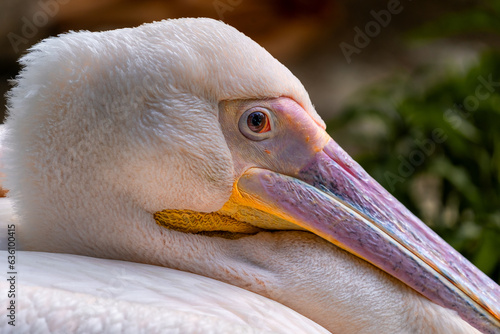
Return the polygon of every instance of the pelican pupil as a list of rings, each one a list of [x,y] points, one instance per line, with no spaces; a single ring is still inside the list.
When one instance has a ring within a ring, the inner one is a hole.
[[[259,112],[254,112],[249,115],[247,121],[248,125],[251,130],[255,132],[259,132],[263,129],[266,124],[266,120],[267,116],[262,112],[257,111]]]

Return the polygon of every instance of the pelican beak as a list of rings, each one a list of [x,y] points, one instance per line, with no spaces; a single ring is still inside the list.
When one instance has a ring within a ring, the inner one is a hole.
[[[455,310],[462,318],[481,331],[489,333],[497,333],[500,326],[500,292],[498,286],[425,225],[372,178],[344,151],[330,138],[327,143],[291,173],[278,173],[264,168],[249,168],[237,181],[236,188],[246,206],[253,207],[291,223],[315,234],[367,261],[398,279],[437,304]]]

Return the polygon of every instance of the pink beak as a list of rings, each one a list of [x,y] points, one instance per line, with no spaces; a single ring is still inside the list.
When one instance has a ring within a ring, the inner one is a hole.
[[[344,151],[332,139],[326,145],[294,173],[286,175],[260,168],[250,168],[242,176],[236,185],[243,196],[255,201],[267,211],[302,227],[369,262],[401,281],[437,304],[456,311],[462,318],[478,329],[486,333],[500,333],[500,288],[431,230],[375,181]]]

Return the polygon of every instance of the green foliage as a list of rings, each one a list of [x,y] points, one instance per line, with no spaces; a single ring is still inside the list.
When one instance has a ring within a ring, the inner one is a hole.
[[[358,95],[357,100],[348,107],[335,119],[327,125],[332,137],[342,146],[379,182],[412,211],[426,222],[449,243],[496,281],[500,281],[500,53],[490,51],[485,53],[478,62],[465,73],[447,73],[436,78],[431,68],[423,69],[409,78],[394,78]]]

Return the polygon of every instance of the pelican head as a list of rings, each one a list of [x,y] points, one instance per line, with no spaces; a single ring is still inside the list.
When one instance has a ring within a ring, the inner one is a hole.
[[[499,287],[436,235],[366,173],[329,137],[302,84],[292,73],[252,40],[222,22],[206,19],[181,19],[157,22],[134,28],[96,33],[74,32],[40,42],[21,61],[24,67],[9,95],[9,114],[4,135],[6,185],[20,219],[20,244],[26,250],[70,253],[147,263],[188,271],[227,282],[268,297],[289,306],[334,332],[394,332],[403,325],[409,333],[421,328],[426,334],[442,325],[446,332],[475,331],[470,325],[486,333],[499,333]]]

